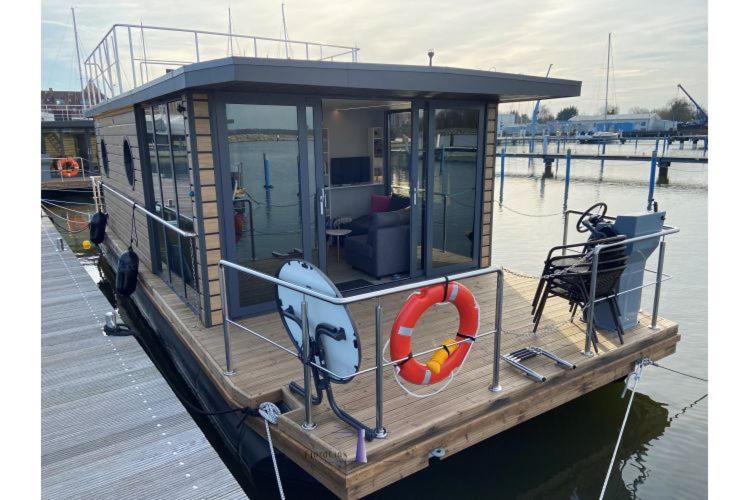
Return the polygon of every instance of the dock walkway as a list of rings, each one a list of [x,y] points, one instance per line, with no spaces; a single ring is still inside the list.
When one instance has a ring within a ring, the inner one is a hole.
[[[67,247],[61,252],[57,249],[58,232],[45,216],[41,228],[42,328],[42,498],[152,498],[221,498],[232,499],[247,498],[242,489],[135,339],[131,337],[109,337],[102,335],[101,328],[110,305],[86,271]]]

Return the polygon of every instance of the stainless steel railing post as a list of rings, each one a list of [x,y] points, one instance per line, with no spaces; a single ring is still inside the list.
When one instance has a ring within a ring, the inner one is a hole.
[[[312,420],[312,390],[311,386],[312,380],[312,368],[310,364],[310,344],[309,325],[307,313],[308,304],[305,297],[301,304],[302,349],[304,396],[305,419],[302,424],[302,428],[306,430],[312,430],[317,426]]]
[[[228,309],[226,287],[225,267],[219,263],[219,280],[221,297],[222,319],[222,323],[225,351],[225,356],[226,368],[224,372],[224,376],[231,376],[236,373],[232,366],[231,339],[230,339],[228,323]]]
[[[380,439],[387,437],[387,431],[383,425],[383,362],[382,321],[382,307],[379,301],[375,308],[375,354],[376,366],[375,381],[376,385],[375,404],[375,437]]]
[[[589,294],[589,302],[586,314],[587,314],[587,323],[585,347],[583,354],[587,356],[592,356],[593,354],[590,349],[594,333],[594,314],[596,295],[596,286],[598,270],[599,253],[602,247],[599,244],[593,251],[590,289]]]
[[[564,216],[563,235],[562,244],[563,246],[567,245],[568,237],[569,214],[569,212],[566,208],[564,211]],[[562,256],[566,255],[566,250],[564,247],[562,250]]]
[[[497,273],[496,307],[495,311],[494,334],[493,369],[493,375],[492,384],[488,389],[493,392],[500,392],[502,389],[499,378],[501,349],[502,311],[504,296],[504,272],[500,268]]]
[[[663,268],[666,242],[662,236],[659,246],[658,262],[656,276],[656,281],[654,293],[654,299],[650,329],[658,330],[659,328],[657,324],[659,303],[660,297]]]

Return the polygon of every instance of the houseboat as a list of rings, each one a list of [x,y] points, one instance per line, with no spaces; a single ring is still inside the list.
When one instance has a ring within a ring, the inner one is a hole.
[[[301,59],[259,57],[258,45],[268,39],[230,34],[233,54],[209,58],[201,42],[217,33],[177,30],[196,40],[192,62],[145,61],[135,35],[155,27],[115,25],[85,62],[88,87],[98,92],[86,114],[93,119],[103,172],[94,187],[101,210],[108,214],[106,235],[100,246],[107,273],[113,276],[121,255],[131,249],[139,259],[137,286],[128,301],[138,308],[168,350],[185,379],[250,473],[268,454],[263,420],[252,411],[265,402],[274,403],[281,413],[269,427],[275,449],[341,499],[363,497],[511,427],[628,374],[641,358],[658,359],[674,352],[679,337],[675,322],[638,312],[621,337],[588,317],[586,321],[571,318],[572,302],[555,295],[534,300],[538,280],[505,272],[491,257],[494,245],[515,245],[524,252],[522,235],[493,234],[495,168],[498,103],[579,96],[580,81],[444,67],[358,63],[357,49],[283,40]],[[154,77],[154,65],[173,64]],[[580,215],[584,224],[593,220],[594,212]],[[654,248],[668,231],[655,233]]]

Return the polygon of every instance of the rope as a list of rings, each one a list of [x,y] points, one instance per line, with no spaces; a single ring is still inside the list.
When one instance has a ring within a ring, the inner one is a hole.
[[[281,413],[279,409],[275,404],[268,402],[262,402],[259,407],[259,413],[263,418],[268,442],[278,488],[281,500],[285,500],[285,496],[276,459],[275,452],[273,446],[271,433],[270,432],[269,423],[276,424]]]
[[[660,365],[655,362],[650,363],[655,367],[661,368],[674,373],[678,374],[704,382],[708,383],[708,379],[700,377],[686,373],[673,369]]]
[[[43,199],[41,201],[44,206],[45,202],[46,204],[71,212],[76,213],[90,217],[92,213],[80,211],[65,207],[61,205],[57,205],[57,204]]]
[[[67,204],[80,205],[87,205],[94,206],[96,205],[92,203],[73,201],[59,200],[41,199],[42,202]]]
[[[135,241],[137,247],[138,245],[138,239],[137,232],[135,228],[135,220],[136,204],[134,203],[132,207],[131,220],[131,227],[130,242],[129,246],[132,250],[133,241]]]
[[[500,205],[500,208],[522,216],[537,218],[541,218],[557,216],[565,214],[563,212],[559,212],[547,214],[531,214],[515,210],[511,208],[506,205]]]
[[[643,367],[649,364],[653,364],[649,358],[644,358],[637,362],[635,369],[626,382],[625,392],[630,388],[631,394],[617,440],[615,446],[614,451],[605,478],[599,498],[599,500],[603,499],[606,489],[614,464],[628,418],[636,391],[637,384],[641,377],[642,373]],[[633,384],[631,389],[629,386],[632,379]]]

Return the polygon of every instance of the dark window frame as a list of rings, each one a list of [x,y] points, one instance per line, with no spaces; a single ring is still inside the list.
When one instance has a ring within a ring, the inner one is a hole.
[[[133,190],[135,189],[135,177],[133,157],[130,142],[127,137],[123,139],[123,163],[125,170],[126,177],[130,185]]]
[[[109,177],[109,161],[106,143],[104,139],[100,139],[100,155],[103,169],[106,176]]]

